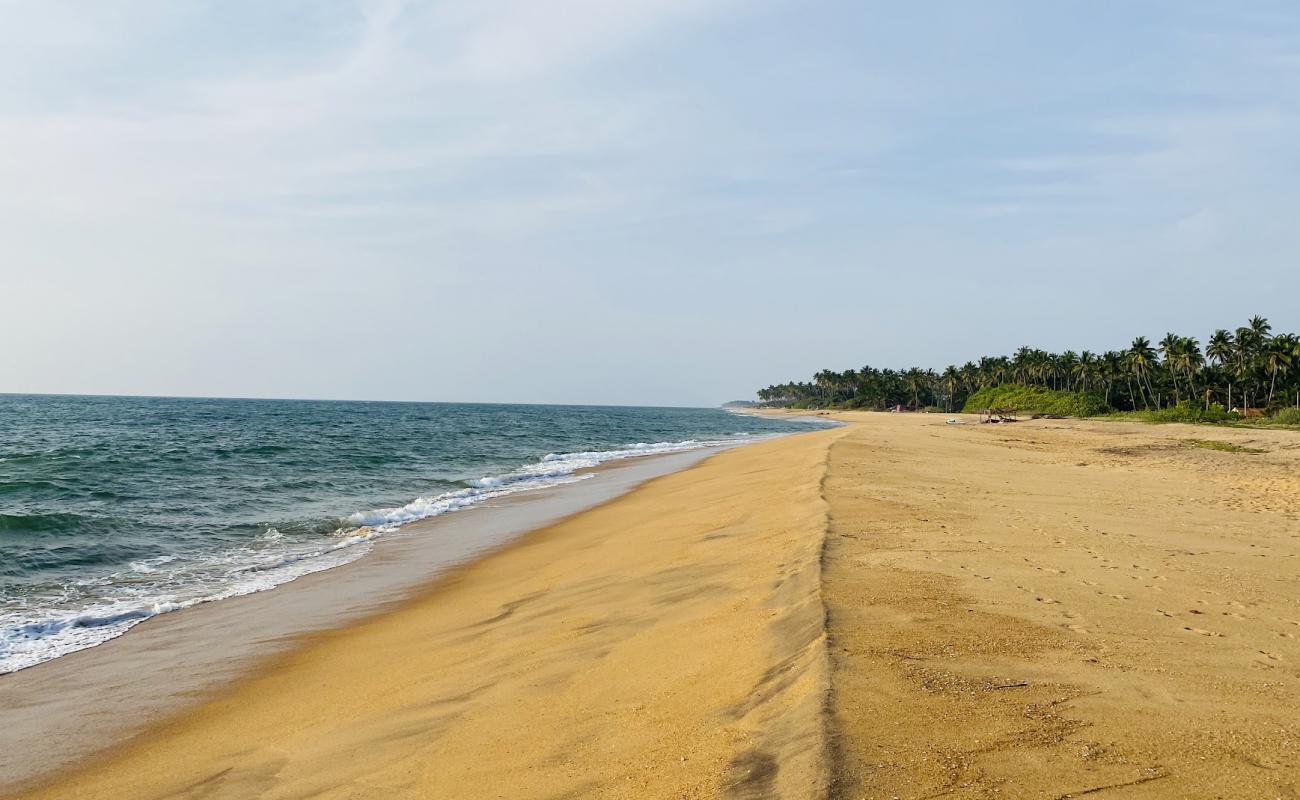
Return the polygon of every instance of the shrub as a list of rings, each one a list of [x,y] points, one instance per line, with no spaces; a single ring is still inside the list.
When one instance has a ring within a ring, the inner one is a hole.
[[[1195,401],[1185,400],[1174,406],[1162,409],[1139,412],[1138,416],[1150,422],[1165,423],[1212,423],[1223,422],[1232,418],[1222,404],[1215,403],[1211,404],[1208,409]]]
[[[1269,418],[1269,422],[1277,424],[1288,425],[1295,425],[1300,426],[1300,408],[1292,407],[1288,407],[1279,410]]]
[[[1102,397],[1094,393],[1058,391],[1015,384],[1005,384],[1000,386],[981,389],[970,396],[962,410],[967,413],[974,413],[991,408],[1011,408],[1024,413],[1037,413],[1084,417],[1105,413],[1111,410]]]

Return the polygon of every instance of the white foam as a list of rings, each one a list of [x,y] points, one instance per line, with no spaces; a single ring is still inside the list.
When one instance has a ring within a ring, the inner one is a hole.
[[[466,488],[429,497],[421,497],[401,507],[359,512],[348,519],[355,524],[375,526],[400,525],[472,506],[496,497],[571,483],[588,478],[591,474],[576,474],[582,470],[591,469],[610,461],[735,444],[737,439],[727,440],[690,440],[679,442],[638,443],[607,451],[589,451],[546,455],[538,462],[521,467],[507,474],[480,478]]]

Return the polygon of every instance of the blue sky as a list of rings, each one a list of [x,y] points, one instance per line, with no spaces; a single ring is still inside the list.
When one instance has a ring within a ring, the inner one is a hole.
[[[1300,10],[1292,3],[878,2],[486,0],[471,3],[103,0],[0,3],[0,274],[6,301],[0,320],[0,391],[710,405],[824,367],[944,365],[1027,345],[1102,350],[1171,330],[1200,337],[1263,313],[1280,330],[1300,330]]]

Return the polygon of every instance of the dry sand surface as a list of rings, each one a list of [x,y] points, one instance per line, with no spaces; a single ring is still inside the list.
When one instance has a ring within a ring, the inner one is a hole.
[[[1065,798],[1300,798],[1300,437],[1297,433],[1046,420],[1013,424],[948,426],[930,416],[859,414],[862,424],[831,448],[826,488],[832,518],[823,570],[833,670],[836,777],[832,796],[848,798]],[[1189,439],[1228,441],[1268,452],[1224,452],[1191,445]]]
[[[461,570],[396,610],[308,641],[227,692],[30,795],[34,798],[1066,798],[1300,798],[1300,434],[1100,422],[1036,421],[1004,426],[952,425],[929,415],[846,414],[850,426],[741,448],[648,484],[607,505],[535,533]],[[1189,438],[1229,441],[1267,452],[1227,452],[1190,445]]]

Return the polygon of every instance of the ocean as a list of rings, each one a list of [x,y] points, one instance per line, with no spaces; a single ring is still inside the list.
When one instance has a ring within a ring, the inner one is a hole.
[[[613,460],[713,447],[807,429],[811,423],[747,416],[714,409],[0,395],[0,673],[10,672],[104,642],[157,614],[265,589],[363,557],[376,539],[412,521],[470,508],[489,499],[580,481],[584,470]]]

